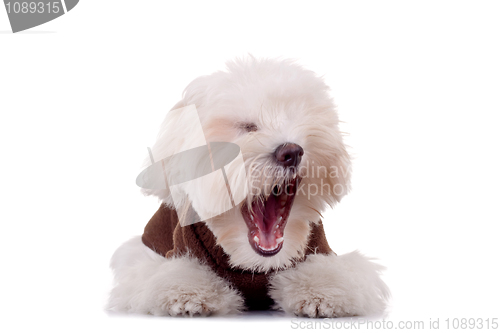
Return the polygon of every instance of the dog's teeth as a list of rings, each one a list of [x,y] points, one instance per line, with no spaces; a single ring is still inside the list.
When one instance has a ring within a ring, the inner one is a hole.
[[[277,244],[279,244],[283,242],[284,240],[283,236],[282,238],[281,236],[278,240],[277,238]]]
[[[259,238],[256,236],[254,236],[253,240],[257,243],[259,243]]]
[[[270,248],[263,247],[259,245],[259,249],[260,247],[261,249],[266,251],[270,251],[274,250],[278,247],[279,243],[275,246]]]
[[[278,223],[281,222],[282,218],[282,216],[279,216],[278,221]],[[276,228],[278,226],[277,224]]]
[[[253,215],[250,215],[251,220],[253,221],[254,219]]]

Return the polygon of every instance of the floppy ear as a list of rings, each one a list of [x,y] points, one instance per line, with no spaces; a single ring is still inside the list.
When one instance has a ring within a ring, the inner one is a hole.
[[[175,153],[173,148],[177,140],[173,130],[173,126],[175,123],[175,116],[167,114],[161,125],[155,142],[151,148],[148,147],[149,153],[142,163],[142,169],[145,169],[156,163],[160,162],[164,158],[171,156]],[[172,198],[167,179],[165,179],[166,187],[161,189],[157,189],[141,188],[141,192],[145,195],[150,196],[150,195],[155,196],[162,202],[166,204],[171,208],[175,208]],[[178,106],[182,105],[181,101],[176,104],[172,110],[178,109]]]
[[[330,172],[330,176],[333,180],[333,195],[338,203],[343,196],[349,192],[351,188],[351,160],[342,139],[342,135],[340,134],[340,141],[335,148],[332,159],[332,166]]]
[[[206,144],[205,138],[199,130],[201,127],[198,116],[193,122],[193,113],[189,116],[181,110],[187,110],[192,111],[191,106],[199,109],[205,105],[210,78],[206,75],[195,79],[185,88],[182,99],[174,105],[172,109],[168,112],[160,127],[156,141],[151,148],[151,154],[146,157],[143,162],[143,169],[150,166],[152,163],[151,156],[156,163],[165,158],[189,149]],[[174,209],[174,203],[170,191],[166,185],[167,189],[142,189],[141,192],[145,195],[151,195],[156,196],[164,203]],[[169,177],[167,169],[167,182]]]
[[[330,171],[329,178],[333,186],[333,196],[335,201],[339,202],[343,196],[349,192],[351,188],[351,171],[352,167],[351,162],[351,158],[345,146],[342,133],[339,128],[338,124],[339,122],[335,105],[330,108],[333,113],[334,122],[331,126],[330,133],[331,137],[329,154],[330,164]]]
[[[314,163],[306,166],[314,171],[314,173],[309,182],[314,183],[320,188],[322,194],[317,197],[322,199],[317,203],[319,208],[321,201],[328,203],[331,206],[340,201],[342,197],[348,193],[350,189],[351,171],[351,159],[344,144],[342,134],[339,129],[338,124],[338,117],[334,105],[328,100],[320,110],[315,110],[315,114],[316,118],[314,124],[307,128],[307,149]]]
[[[176,108],[168,112],[160,127],[160,130],[156,140],[143,164],[144,168],[149,168],[153,163],[156,167],[151,167],[150,188],[142,188],[143,194],[156,196],[164,203],[173,208],[174,202],[169,184],[175,184],[183,170],[169,166],[169,163],[177,163],[172,158],[180,153],[188,151],[194,148],[206,145],[206,141],[197,111],[195,105],[189,105],[184,107]],[[184,104],[184,100],[175,105],[180,106]]]

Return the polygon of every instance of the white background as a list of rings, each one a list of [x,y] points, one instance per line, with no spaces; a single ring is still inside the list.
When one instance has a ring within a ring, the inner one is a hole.
[[[5,10],[0,7],[0,189],[1,323],[13,331],[73,331],[122,332],[212,329],[237,331],[290,330],[292,317],[267,312],[234,318],[203,318],[191,319],[114,315],[103,310],[112,277],[107,265],[113,252],[121,243],[140,232],[159,205],[155,199],[143,197],[134,182],[143,158],[154,141],[160,121],[179,98],[185,86],[194,78],[223,68],[226,60],[249,53],[258,56],[293,58],[324,77],[332,89],[354,161],[353,190],[334,211],[324,213],[330,246],[339,254],[358,249],[388,267],[384,277],[394,296],[388,321],[425,321],[440,318],[441,328],[446,318],[499,318],[499,215],[500,3],[484,1],[403,1],[223,2],[83,0],[67,15],[25,32],[12,35]]]

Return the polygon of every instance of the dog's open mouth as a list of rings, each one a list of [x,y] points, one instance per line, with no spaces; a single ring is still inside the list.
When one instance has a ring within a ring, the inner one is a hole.
[[[272,192],[266,200],[260,199],[253,201],[251,211],[246,203],[243,204],[241,209],[243,217],[249,229],[248,237],[251,246],[257,253],[263,256],[271,256],[275,255],[281,250],[283,243],[284,229],[288,219],[293,203],[297,189],[301,179],[299,176],[288,181],[279,186],[274,186]]]

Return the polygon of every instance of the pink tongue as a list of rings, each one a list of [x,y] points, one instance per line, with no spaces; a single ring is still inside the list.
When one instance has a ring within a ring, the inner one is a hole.
[[[271,195],[269,199],[266,201],[265,208],[264,221],[263,219],[265,231],[268,232],[272,231],[277,221],[277,214],[276,214],[278,206],[277,207],[278,201],[278,197]]]
[[[271,195],[265,203],[265,207],[259,207],[264,211],[262,215],[257,218],[258,223],[260,231],[261,231],[258,236],[260,245],[265,248],[273,248],[276,244],[276,239],[282,236],[274,233],[274,228],[277,222],[278,197]]]

